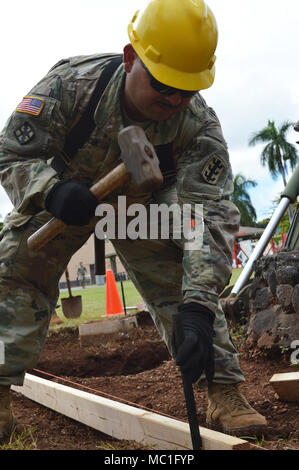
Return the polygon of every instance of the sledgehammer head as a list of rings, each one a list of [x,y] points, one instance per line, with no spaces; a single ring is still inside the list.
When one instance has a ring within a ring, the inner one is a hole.
[[[154,148],[147,138],[142,128],[135,126],[128,126],[120,131],[118,135],[118,141],[121,151],[121,157],[125,165],[126,170],[131,177],[136,187],[136,191],[140,193],[147,192],[151,192],[159,188],[163,182],[163,176],[160,170],[159,161]]]

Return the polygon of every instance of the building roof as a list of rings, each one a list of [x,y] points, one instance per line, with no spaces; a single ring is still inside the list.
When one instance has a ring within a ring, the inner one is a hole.
[[[236,239],[237,238],[247,239],[260,238],[263,233],[265,229],[263,228],[252,227],[248,227],[240,226],[239,231],[236,235]]]

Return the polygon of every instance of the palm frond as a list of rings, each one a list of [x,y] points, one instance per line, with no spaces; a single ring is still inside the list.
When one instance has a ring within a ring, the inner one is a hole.
[[[249,141],[249,145],[252,146],[258,143],[264,143],[266,144],[261,153],[260,157],[261,165],[263,166],[267,166],[270,173],[273,179],[276,179],[280,173],[284,180],[288,170],[288,164],[293,170],[298,163],[299,159],[297,148],[286,140],[286,134],[290,128],[294,126],[294,123],[285,120],[277,130],[274,121],[268,120],[268,123],[266,127],[253,135]]]
[[[252,225],[256,220],[256,213],[255,209],[252,204],[250,196],[248,193],[248,189],[257,186],[257,182],[253,180],[247,179],[243,174],[239,173],[234,176],[234,191],[231,197],[231,201],[237,206],[240,212],[241,216],[241,225]]]

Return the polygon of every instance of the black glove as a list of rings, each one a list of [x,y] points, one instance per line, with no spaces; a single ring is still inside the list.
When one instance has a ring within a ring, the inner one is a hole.
[[[56,183],[49,192],[45,200],[45,204],[46,210],[68,225],[80,226],[87,225],[91,219],[95,214],[95,210],[99,202],[95,196],[91,192],[88,188],[88,185],[79,181],[69,180],[64,180]]]
[[[208,381],[212,382],[215,368],[214,363],[214,356],[213,339],[214,335],[213,326],[215,314],[201,304],[194,302],[179,305],[179,313],[173,316],[172,342],[176,363],[180,368],[183,374],[189,375],[193,383],[197,381],[201,376],[204,371]]]

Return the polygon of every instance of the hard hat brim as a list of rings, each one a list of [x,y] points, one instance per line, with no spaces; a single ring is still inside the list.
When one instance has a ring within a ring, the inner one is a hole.
[[[200,72],[188,73],[174,69],[160,62],[155,62],[149,59],[144,53],[144,51],[140,43],[137,41],[131,44],[141,60],[155,78],[162,83],[169,86],[180,89],[193,91],[207,89],[213,85],[215,78],[215,64],[211,68]]]

